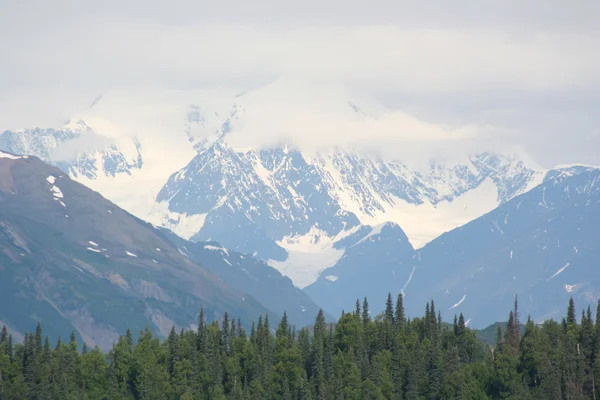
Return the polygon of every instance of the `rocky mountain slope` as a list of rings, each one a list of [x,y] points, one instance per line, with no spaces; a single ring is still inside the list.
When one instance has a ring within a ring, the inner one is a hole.
[[[404,261],[412,258],[414,251],[406,235],[399,226],[394,223],[385,223],[378,226],[366,228],[347,238],[344,243],[337,244],[346,248],[344,255],[334,266],[325,270],[321,275],[318,280],[304,289],[317,303],[322,305],[326,310],[334,315],[338,315],[351,304],[366,297],[372,302],[378,302],[385,305],[385,299],[391,287],[398,288],[400,292],[405,282],[405,270]],[[380,306],[374,306],[374,311]]]
[[[194,262],[209,270],[232,287],[252,296],[276,315],[282,315],[286,312],[289,322],[300,328],[314,323],[314,319],[320,308],[303,290],[296,288],[290,279],[265,263],[250,256],[227,249],[215,242],[191,242],[181,238],[166,229],[160,228],[166,237],[176,245],[178,250]]]
[[[353,252],[351,247],[335,267],[325,270],[320,279],[305,290],[329,312],[339,309],[337,296],[372,292],[376,304],[381,303],[388,291],[394,293],[403,292],[411,306],[406,310],[413,316],[421,311],[417,306],[433,298],[445,319],[451,319],[454,314],[462,312],[473,327],[481,327],[506,318],[504,307],[500,307],[518,294],[523,319],[529,314],[537,321],[558,317],[571,295],[580,304],[594,304],[600,296],[600,282],[595,268],[600,261],[600,249],[597,239],[600,235],[600,169],[582,166],[560,167],[549,171],[541,185],[508,201],[492,211],[463,226],[442,235],[421,249],[413,252],[406,246],[393,240],[398,234],[387,234],[383,231],[370,237],[373,247],[363,252]],[[333,275],[337,279],[326,279]]]
[[[498,304],[509,300],[517,293],[520,299],[520,309],[523,316],[530,315],[537,321],[560,316],[571,295],[580,305],[595,304],[600,297],[600,282],[596,268],[600,261],[600,248],[597,240],[600,235],[600,169],[581,166],[573,166],[550,171],[540,186],[504,204],[484,216],[433,241],[420,252],[420,263],[406,292],[408,297],[417,301],[426,298],[437,298],[440,309],[448,316],[455,312],[463,312],[474,326],[483,326],[493,321],[501,320],[505,312]]]
[[[68,337],[72,328],[90,345],[106,347],[127,328],[138,330],[150,325],[158,333],[167,334],[172,325],[189,326],[196,323],[198,312],[202,306],[210,319],[218,318],[226,311],[247,321],[269,311],[252,297],[232,288],[203,267],[191,261],[151,225],[132,216],[95,192],[72,180],[60,170],[32,157],[20,157],[0,152],[0,292],[0,304],[11,306],[0,307],[0,321],[16,332],[31,330],[40,319],[52,337]]]

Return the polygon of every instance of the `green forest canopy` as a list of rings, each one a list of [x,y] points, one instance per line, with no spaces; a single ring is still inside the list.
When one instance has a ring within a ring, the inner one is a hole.
[[[499,327],[495,346],[485,345],[465,324],[463,316],[455,317],[452,324],[442,323],[433,301],[426,305],[424,317],[411,319],[405,318],[402,294],[394,301],[389,295],[385,312],[372,319],[366,298],[362,303],[357,301],[355,311],[343,314],[335,325],[326,324],[323,312],[319,312],[313,327],[296,332],[285,315],[273,331],[268,317],[259,319],[248,332],[226,314],[221,321],[207,324],[201,311],[197,331],[173,330],[163,342],[148,329],[141,332],[136,342],[129,331],[105,354],[99,348],[89,349],[84,343],[80,351],[74,334],[69,343],[58,342],[52,347],[39,324],[35,333],[26,334],[23,344],[13,344],[5,326],[0,333],[0,400],[17,399],[311,399],[407,399],[599,399],[594,383],[600,375],[598,356],[600,349],[600,305],[594,323],[589,306],[577,321],[573,300],[569,302],[567,316],[561,322],[547,321],[538,326],[528,319],[522,332],[516,298],[504,332]]]

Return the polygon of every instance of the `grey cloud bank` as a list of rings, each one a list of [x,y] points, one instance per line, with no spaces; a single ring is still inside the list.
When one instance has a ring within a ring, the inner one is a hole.
[[[112,89],[156,88],[162,90],[242,90],[286,75],[318,82],[339,82],[389,106],[394,116],[407,115],[450,132],[464,126],[493,127],[495,131],[510,132],[509,139],[524,146],[536,161],[547,166],[558,163],[579,162],[600,164],[600,118],[596,110],[600,98],[599,5],[596,1],[579,1],[571,4],[560,1],[421,2],[411,1],[327,1],[281,2],[260,0],[252,2],[152,1],[4,1],[0,15],[0,52],[7,57],[0,67],[0,130],[36,125],[56,126],[88,106],[100,94]]]

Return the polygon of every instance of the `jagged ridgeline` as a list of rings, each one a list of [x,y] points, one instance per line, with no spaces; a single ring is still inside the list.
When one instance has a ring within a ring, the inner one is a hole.
[[[535,325],[529,318],[522,330],[516,298],[504,330],[498,329],[496,344],[489,346],[477,339],[476,332],[466,327],[462,314],[451,323],[442,322],[433,302],[426,304],[424,317],[411,319],[405,317],[402,294],[394,301],[389,294],[384,313],[372,317],[367,300],[356,303],[355,311],[343,313],[336,324],[326,324],[323,312],[318,313],[314,325],[298,330],[289,324],[285,313],[277,325],[261,316],[247,332],[238,320],[225,315],[220,322],[207,323],[201,310],[197,329],[177,332],[174,328],[163,342],[148,329],[140,332],[136,341],[129,329],[107,353],[77,343],[76,334],[72,335],[69,342],[50,343],[39,324],[35,332],[26,334],[23,343],[16,344],[5,327],[0,334],[0,399],[335,399],[596,399],[596,383],[600,374],[597,350],[600,346],[600,305],[594,322],[590,308],[584,311],[578,321],[573,300],[569,302],[567,316],[560,322],[550,321]]]

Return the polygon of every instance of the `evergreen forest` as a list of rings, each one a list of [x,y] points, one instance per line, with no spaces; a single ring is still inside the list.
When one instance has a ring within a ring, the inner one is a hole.
[[[176,331],[174,327],[164,341],[147,329],[135,336],[129,331],[107,352],[78,343],[74,333],[68,342],[50,343],[39,324],[35,333],[28,333],[18,345],[4,326],[0,335],[0,400],[25,399],[111,399],[207,399],[330,400],[502,399],[600,399],[595,383],[600,377],[600,304],[596,311],[595,322],[589,307],[578,317],[573,300],[569,301],[566,317],[559,322],[549,320],[537,325],[529,319],[521,324],[516,297],[504,331],[498,327],[496,345],[485,345],[467,325],[462,315],[449,322],[442,321],[433,301],[426,305],[423,317],[410,319],[405,316],[402,294],[394,300],[389,294],[384,314],[371,316],[367,299],[357,303],[353,312],[343,313],[335,324],[328,324],[320,311],[313,326],[297,330],[289,324],[285,314],[276,325],[266,316],[260,318],[247,329],[238,321],[225,314],[221,320],[207,323],[201,310],[197,329]]]

